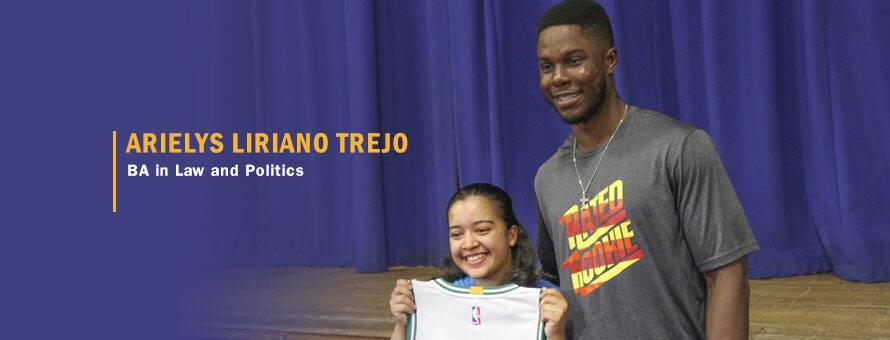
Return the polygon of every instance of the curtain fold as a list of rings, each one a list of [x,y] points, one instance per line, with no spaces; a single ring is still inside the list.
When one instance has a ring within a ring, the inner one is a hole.
[[[350,131],[359,132],[380,132],[378,101],[374,10],[371,2],[357,2],[344,0],[345,16],[343,23],[345,28],[346,58],[349,104]],[[384,206],[386,201],[383,194],[381,157],[377,155],[366,155],[352,158],[352,168],[353,194],[348,197],[352,205],[352,219],[351,224],[354,228],[354,244],[356,255],[356,268],[361,272],[372,272],[385,271],[387,267]]]

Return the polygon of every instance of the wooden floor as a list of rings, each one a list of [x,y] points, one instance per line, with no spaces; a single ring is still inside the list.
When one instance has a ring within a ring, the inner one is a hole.
[[[188,331],[204,339],[316,339],[320,340],[388,338],[392,328],[388,305],[389,295],[396,279],[401,278],[429,279],[439,272],[435,269],[426,267],[392,268],[385,273],[359,274],[353,269],[278,268],[221,271],[208,274],[199,293],[189,304],[194,315]],[[867,284],[844,281],[830,275],[822,274],[767,280],[751,280],[751,338],[756,339],[890,339],[890,283]]]

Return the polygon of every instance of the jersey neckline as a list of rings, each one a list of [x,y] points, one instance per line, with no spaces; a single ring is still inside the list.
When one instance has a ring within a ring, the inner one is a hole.
[[[520,286],[514,283],[510,283],[502,285],[485,287],[477,286],[463,287],[465,286],[459,286],[449,282],[441,278],[438,278],[433,281],[442,288],[448,291],[461,294],[472,294],[470,289],[480,289],[475,287],[481,287],[483,292],[482,295],[496,295],[509,292],[519,288]]]

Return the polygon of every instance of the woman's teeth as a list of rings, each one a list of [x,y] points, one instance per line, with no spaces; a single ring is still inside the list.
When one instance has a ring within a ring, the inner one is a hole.
[[[476,254],[474,255],[473,255],[466,257],[466,261],[471,264],[475,264],[481,262],[484,257],[484,254]]]

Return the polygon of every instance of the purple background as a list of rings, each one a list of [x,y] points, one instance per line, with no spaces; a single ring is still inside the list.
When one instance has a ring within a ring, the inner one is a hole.
[[[447,251],[443,220],[445,201],[461,185],[488,180],[509,189],[521,221],[534,233],[533,174],[569,131],[539,96],[534,51],[535,25],[548,3],[503,1],[254,2],[248,1],[91,1],[0,5],[0,88],[3,123],[3,221],[0,253],[3,263],[0,328],[1,338],[171,338],[185,318],[181,298],[206,269],[283,266],[355,267],[365,273],[400,264],[438,264]],[[889,280],[888,171],[890,92],[890,27],[880,15],[889,11],[887,1],[697,2],[604,1],[614,27],[619,54],[618,91],[631,104],[656,109],[706,129],[714,139],[762,248],[750,258],[750,274],[758,278],[830,271],[848,280]],[[290,155],[276,156],[204,155],[122,155],[119,161],[119,214],[110,211],[109,134],[117,129],[121,151],[129,132],[310,132],[406,132],[410,149],[405,155]],[[304,167],[306,176],[293,178],[126,178],[124,165],[130,162],[215,166],[232,164],[282,162]]]

